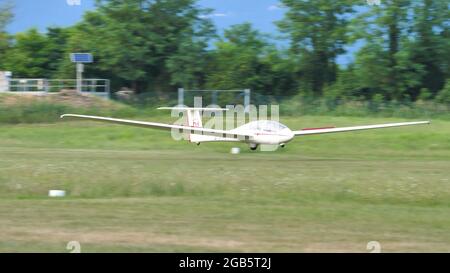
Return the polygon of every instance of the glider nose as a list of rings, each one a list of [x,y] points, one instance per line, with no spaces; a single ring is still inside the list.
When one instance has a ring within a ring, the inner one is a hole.
[[[292,140],[295,136],[294,132],[289,129],[290,128],[285,128],[282,132],[283,137],[282,138],[281,143],[286,143]]]

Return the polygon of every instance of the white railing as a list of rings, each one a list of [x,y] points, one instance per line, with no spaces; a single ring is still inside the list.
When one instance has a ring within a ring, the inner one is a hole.
[[[23,92],[39,94],[51,92],[58,92],[63,89],[76,89],[77,85],[76,79],[51,79],[53,80],[45,79],[10,79],[6,87],[1,88],[0,90],[9,90],[6,92]],[[110,80],[104,79],[83,79],[82,84],[82,93],[87,93],[95,95],[110,98]]]

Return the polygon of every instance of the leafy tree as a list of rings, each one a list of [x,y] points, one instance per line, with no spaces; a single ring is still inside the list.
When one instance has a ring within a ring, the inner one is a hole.
[[[26,32],[16,34],[14,46],[9,51],[4,61],[6,69],[14,72],[15,77],[32,78],[41,78],[46,76],[48,72],[48,68],[49,64],[47,46],[47,40],[46,36],[38,32],[37,29],[31,29]]]
[[[432,96],[431,92],[426,88],[421,88],[418,98],[418,100],[427,101],[425,100],[430,100],[430,99]]]
[[[204,16],[210,11],[196,7],[194,0],[98,0],[97,5],[97,10],[86,14],[83,21],[79,25],[76,32],[85,38],[81,45],[95,54],[97,61],[96,68],[106,73],[111,73],[116,78],[116,82],[121,82],[138,91],[150,89],[159,90],[170,90],[176,84],[192,86],[196,85],[198,75],[203,65],[202,56],[208,44],[208,40],[213,31],[211,21]]]
[[[366,1],[346,0],[335,1],[321,0],[280,0],[286,9],[285,17],[276,24],[291,42],[288,49],[280,49],[269,41],[268,36],[256,30],[248,23],[232,26],[215,42],[215,47],[211,47],[211,40],[216,37],[214,26],[209,16],[211,10],[198,7],[197,0],[96,0],[96,10],[87,12],[80,23],[68,28],[49,28],[46,33],[40,33],[35,29],[13,35],[6,33],[5,28],[12,18],[12,4],[0,4],[0,69],[13,70],[16,77],[74,78],[75,70],[68,54],[74,52],[92,52],[96,63],[86,66],[85,77],[111,78],[113,88],[130,87],[139,92],[173,90],[177,87],[220,89],[250,88],[262,94],[275,96],[294,95],[299,92],[306,95],[324,96],[330,104],[343,99],[362,99],[383,102],[389,100],[434,100],[448,104],[450,45],[449,17],[448,0],[382,0],[380,6],[364,6]],[[337,57],[346,52],[346,47],[356,41],[363,41],[364,45],[355,55],[355,62],[340,68],[336,62]]]
[[[442,89],[445,83],[445,79],[449,77],[450,47],[449,27],[450,19],[450,12],[448,8],[448,1],[442,0],[423,0],[419,1],[415,1],[413,6],[414,12],[414,22],[413,31],[415,39],[412,50],[411,57],[414,62],[422,65],[424,71],[421,84],[421,87],[429,90],[431,94],[435,94]],[[419,92],[421,88],[415,88],[412,95],[416,96]]]
[[[52,28],[48,28],[46,33],[47,43],[45,49],[48,60],[48,64],[46,68],[48,72],[50,78],[57,78],[61,64],[65,61],[69,60],[69,56],[66,52],[66,48],[68,41],[70,37],[70,33],[69,28],[61,28],[56,27]]]
[[[17,34],[13,36],[14,40],[13,46],[9,50],[8,55],[4,57],[5,68],[14,72],[15,77],[36,78],[52,78],[56,75],[59,66],[63,58],[69,58],[64,53],[64,48],[68,35],[65,29],[57,28],[49,28],[46,34],[39,33],[37,29],[31,29],[25,32]]]
[[[364,39],[366,44],[357,54],[355,63],[356,75],[359,79],[361,91],[365,92],[369,96],[377,93],[381,93],[388,99],[405,99],[411,97],[410,90],[420,87],[423,71],[423,66],[413,61],[412,56],[413,40],[410,36],[412,28],[412,21],[408,19],[412,12],[412,1],[408,0],[386,0],[379,6],[372,6],[369,11],[359,16],[354,22],[355,38]]]
[[[262,62],[261,57],[264,55],[268,45],[263,36],[259,31],[253,29],[250,23],[235,25],[224,31],[224,38],[221,38],[216,44],[216,48],[212,54],[212,62],[210,66],[206,84],[207,88],[218,89],[235,89],[250,88],[253,90],[264,91],[265,86],[270,79],[264,76],[269,73],[270,69],[268,65]]]
[[[297,71],[296,70],[296,60],[286,51],[280,50],[274,46],[269,46],[265,55],[261,59],[262,64],[268,67],[267,73],[263,76],[269,79],[265,87],[264,92],[265,94],[286,96],[291,95],[295,95],[298,90],[298,81],[296,78]]]
[[[210,10],[204,9],[192,9],[190,12],[190,23],[191,27],[187,27],[182,31],[177,39],[177,47],[174,53],[167,57],[166,67],[171,76],[171,84],[181,86],[192,89],[199,88],[206,82],[206,71],[208,61],[210,61],[208,49],[211,38],[215,37],[215,29],[212,23],[209,19],[205,19],[205,14],[210,12]]]
[[[95,49],[96,47],[100,47],[102,45],[95,45],[92,38],[87,36],[79,24],[72,27],[65,28],[62,33],[54,38],[66,41],[59,48],[62,52],[61,58],[57,66],[57,70],[55,74],[55,78],[75,78],[76,74],[75,65],[71,61],[69,57],[71,53],[78,52],[88,52],[93,53],[95,62],[84,67],[84,77],[91,77],[113,79],[118,78],[114,74],[109,71],[102,71],[99,66],[99,58],[100,58]]]
[[[5,31],[6,26],[10,23],[13,17],[12,8],[13,7],[12,2],[6,2],[1,4],[0,5],[0,70],[5,68],[4,67],[4,62],[3,62],[5,54],[9,47],[10,43],[10,37]]]
[[[245,23],[232,26],[224,31],[224,36],[216,43],[216,47],[211,53],[210,67],[208,69],[206,87],[212,89],[238,89],[249,88],[261,94],[268,95],[284,95],[293,94],[296,90],[296,82],[294,78],[293,70],[294,64],[286,53],[280,50],[268,41],[268,36],[254,29],[250,23]]]
[[[290,47],[293,55],[299,56],[299,60],[300,80],[303,87],[302,89],[311,90],[316,94],[320,94],[324,85],[330,84],[336,80],[337,70],[336,59],[338,55],[345,53],[344,47],[347,42],[347,28],[350,20],[350,16],[354,11],[354,6],[357,1],[347,0],[336,1],[320,0],[311,1],[283,0],[280,2],[288,9],[283,20],[279,21],[277,24],[281,31],[288,34],[291,43]]]
[[[436,101],[442,103],[447,104],[445,105],[450,106],[450,81],[448,78],[444,87],[438,94],[436,97]]]
[[[358,82],[358,78],[355,74],[354,64],[350,64],[347,68],[339,69],[336,82],[331,85],[324,88],[324,95],[327,99],[334,100],[343,100],[362,99],[366,99],[363,94],[360,93]]]
[[[6,2],[4,2],[0,4],[0,31],[4,32],[5,31],[5,27],[10,23],[13,17],[12,9],[13,7],[13,3],[10,1]]]
[[[419,98],[422,90],[427,89],[433,97],[443,86],[448,75],[448,70],[450,55],[448,34],[449,14],[447,1],[439,0],[386,0],[379,6],[371,7],[369,11],[358,17],[354,22],[354,38],[364,39],[366,44],[357,55],[356,63],[361,90],[370,93],[382,92],[389,99]]]

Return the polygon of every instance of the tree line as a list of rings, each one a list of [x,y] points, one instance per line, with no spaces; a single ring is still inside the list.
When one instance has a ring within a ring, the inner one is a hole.
[[[139,93],[152,92],[172,92],[179,87],[191,89],[236,89],[249,88],[259,93],[276,96],[303,95],[313,97],[324,97],[332,100],[349,99],[355,100],[402,101],[433,100],[444,103],[450,103],[449,63],[450,59],[450,20],[449,3],[445,0],[382,0],[380,6],[368,6],[364,0],[341,0],[337,1],[321,0],[279,0],[286,12],[282,20],[274,22],[282,34],[278,43],[269,35],[256,30],[249,22],[232,26],[219,35],[211,19],[212,10],[198,6],[197,0],[96,0],[96,9],[85,13],[81,21],[70,27],[50,27],[44,34],[35,29],[15,34],[6,33],[5,28],[13,18],[11,4],[0,5],[0,70],[14,71],[14,77],[33,78],[74,78],[74,68],[67,55],[72,52],[92,52],[97,60],[87,67],[86,75],[111,79],[114,90],[126,87]],[[338,57],[346,54],[354,43],[361,45],[349,64],[343,65],[337,62]]]

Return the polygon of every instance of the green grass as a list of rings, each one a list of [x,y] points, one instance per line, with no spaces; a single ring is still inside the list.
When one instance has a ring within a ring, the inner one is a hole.
[[[243,144],[203,144],[199,147],[190,143],[173,141],[169,133],[145,129],[86,122],[61,122],[52,124],[0,125],[0,247],[0,252],[68,252],[65,245],[70,241],[80,241],[83,252],[178,252],[182,251],[291,252],[367,252],[366,245],[368,241],[379,241],[385,252],[413,252],[450,251],[450,122],[436,120],[432,125],[298,138],[277,152],[252,152]],[[293,129],[315,126],[371,124],[400,121],[404,119],[305,116],[300,118],[288,117],[281,120]],[[46,196],[49,189],[63,189],[68,191],[68,198],[52,200]],[[237,145],[243,149],[240,155],[229,155],[230,148]],[[155,116],[149,120],[161,120]]]
[[[121,103],[110,100],[106,100],[93,96],[62,95],[40,96],[35,96],[15,94],[0,93],[0,124],[40,123],[51,122],[58,121],[60,115],[72,112],[83,114],[124,117],[134,116],[143,111]]]

